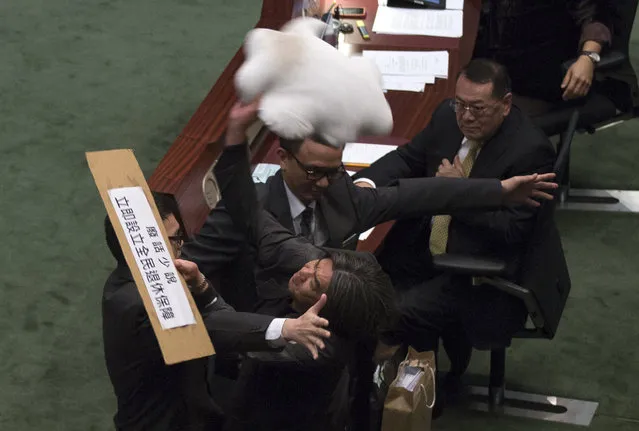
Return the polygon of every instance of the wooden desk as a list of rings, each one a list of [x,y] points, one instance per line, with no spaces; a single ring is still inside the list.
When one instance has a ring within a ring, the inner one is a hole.
[[[153,173],[149,181],[152,190],[174,194],[178,202],[188,233],[197,232],[202,225],[209,211],[204,198],[202,188],[203,177],[220,154],[222,148],[220,140],[224,133],[228,111],[236,101],[233,78],[243,59],[243,52],[239,50],[228,65]],[[396,143],[406,141],[425,127],[437,105],[454,94],[455,78],[461,67],[470,60],[474,46],[479,20],[481,0],[465,0],[464,17],[464,35],[462,39],[419,36],[382,35],[371,32],[377,7],[377,0],[343,0],[339,2],[343,7],[354,6],[367,8],[367,15],[365,21],[371,37],[369,41],[364,41],[357,31],[344,37],[342,48],[356,53],[364,49],[409,50],[449,50],[449,80],[438,79],[434,85],[429,85],[423,93],[389,91],[387,96],[394,118],[393,139],[361,138],[361,142]],[[293,17],[303,0],[263,0],[262,12],[256,27],[277,29]],[[268,131],[263,131],[254,142],[258,143],[253,153],[253,162],[264,161],[268,158],[275,139]],[[389,223],[376,229],[360,247],[369,250],[376,249],[388,229]],[[322,10],[326,10],[332,2],[321,0]]]

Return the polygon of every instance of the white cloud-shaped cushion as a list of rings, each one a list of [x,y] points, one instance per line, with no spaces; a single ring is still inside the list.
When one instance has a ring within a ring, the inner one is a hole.
[[[380,72],[374,63],[362,57],[347,57],[319,38],[326,24],[314,18],[298,18],[289,22],[279,31],[267,29],[255,29],[249,32],[246,38],[244,48],[246,60],[235,76],[236,89],[241,100],[247,103],[262,94],[259,117],[270,130],[282,137],[290,139],[302,139],[313,136],[319,137],[323,142],[336,147],[355,140],[361,135],[385,135],[391,132],[393,124],[392,113],[383,93]]]

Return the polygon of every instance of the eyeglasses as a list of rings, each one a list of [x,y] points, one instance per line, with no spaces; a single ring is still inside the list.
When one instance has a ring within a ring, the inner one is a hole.
[[[172,236],[168,236],[169,241],[174,243],[177,245],[181,245],[186,241],[186,237],[183,235],[177,234],[179,235]]]
[[[171,244],[173,248],[175,256],[176,259],[181,257],[182,248],[185,242],[188,238],[185,234],[181,233],[177,234],[172,236],[168,236],[169,241]]]
[[[313,166],[309,166],[302,163],[294,154],[289,151],[289,153],[297,163],[301,169],[305,171],[307,176],[307,179],[313,181],[319,181],[325,177],[326,177],[329,182],[332,182],[340,179],[346,174],[346,170],[343,164],[335,168],[325,168]]]
[[[458,100],[451,100],[450,105],[454,112],[463,115],[464,111],[468,111],[473,117],[480,117],[487,114],[493,108],[498,105],[480,106],[476,106],[467,104]]]
[[[183,245],[188,239],[187,235],[181,231],[178,231],[177,235],[168,236],[169,241],[174,244],[178,248],[183,246]]]

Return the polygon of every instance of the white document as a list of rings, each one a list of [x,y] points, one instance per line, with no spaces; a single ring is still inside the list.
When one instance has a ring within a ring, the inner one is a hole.
[[[266,163],[260,163],[255,166],[253,171],[252,176],[254,183],[265,183],[269,177],[273,176],[280,168],[280,166],[276,164]]]
[[[394,145],[373,144],[363,143],[346,143],[344,150],[342,160],[345,165],[358,165],[367,166],[371,164],[388,153],[396,149],[398,147]]]
[[[375,18],[372,30],[377,33],[388,34],[415,35],[458,38],[462,37],[463,33],[463,10],[446,10],[424,9],[402,8],[395,8],[384,6],[379,6]]]
[[[413,76],[391,75],[382,75],[383,83],[383,89],[386,90],[405,91],[416,92],[423,92],[427,84],[435,84],[435,76]]]
[[[362,51],[362,55],[375,63],[383,76],[388,75],[417,76],[447,78],[449,66],[449,55],[447,51],[369,51]]]
[[[172,259],[147,199],[141,187],[125,187],[108,190],[111,202],[126,235],[129,246],[139,269],[159,320],[164,330],[168,329],[195,324],[195,319]]]

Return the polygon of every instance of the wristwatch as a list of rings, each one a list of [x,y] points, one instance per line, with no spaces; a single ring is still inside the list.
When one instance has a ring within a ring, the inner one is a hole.
[[[579,54],[582,55],[587,56],[593,63],[593,64],[597,65],[601,60],[599,53],[591,51],[583,51]]]

